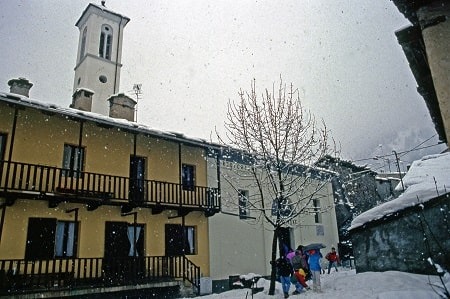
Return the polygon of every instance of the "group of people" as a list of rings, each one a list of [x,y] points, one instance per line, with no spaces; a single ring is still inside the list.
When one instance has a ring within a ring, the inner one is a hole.
[[[320,274],[322,270],[321,263],[321,258],[323,257],[319,249],[303,250],[303,246],[299,245],[295,251],[291,249],[286,254],[282,254],[279,259],[277,259],[276,264],[278,275],[283,288],[284,298],[289,298],[289,290],[292,283],[295,287],[294,295],[299,294],[305,290],[310,290],[310,288],[306,282],[311,279],[313,284],[313,291],[317,292],[321,292]],[[328,273],[329,275],[333,265],[338,272],[337,265],[339,262],[339,257],[336,252],[334,246],[331,251],[332,252],[327,253],[326,258],[329,262],[328,267]]]

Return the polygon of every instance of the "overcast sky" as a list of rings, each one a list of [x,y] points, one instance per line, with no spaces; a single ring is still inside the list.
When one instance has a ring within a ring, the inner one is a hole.
[[[411,150],[419,145],[432,147],[403,156],[402,169],[409,162],[430,153],[439,153],[444,146],[432,146],[438,139],[423,98],[416,92],[416,84],[394,32],[410,24],[389,0],[288,0],[282,1],[258,0],[208,0],[133,1],[107,0],[106,7],[131,19],[125,28],[120,91],[132,95],[133,84],[141,83],[143,92],[138,104],[138,122],[163,130],[181,132],[188,136],[209,139],[215,126],[222,132],[228,100],[237,100],[239,89],[249,90],[253,77],[260,92],[278,82],[280,75],[286,83],[292,83],[299,89],[304,106],[325,121],[333,136],[342,146],[342,159],[357,161],[358,165],[368,163],[375,169],[379,162],[367,158]],[[10,91],[7,82],[10,78],[25,77],[34,84],[30,94],[32,98],[66,107],[71,103],[79,29],[74,25],[90,1],[34,0],[0,0],[0,91]],[[395,169],[392,156],[387,156],[391,163],[391,169]]]

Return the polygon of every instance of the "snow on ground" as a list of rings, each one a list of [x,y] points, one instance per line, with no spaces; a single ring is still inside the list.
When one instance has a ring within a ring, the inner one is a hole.
[[[450,153],[424,156],[421,160],[414,161],[409,170],[403,179],[403,184],[406,190],[397,198],[373,208],[361,214],[354,219],[349,230],[353,229],[371,221],[376,220],[388,215],[412,206],[423,203],[431,199],[450,191],[450,160]],[[400,191],[403,189],[400,182],[395,189]]]
[[[340,268],[339,272],[334,272],[333,268],[331,275],[325,274],[321,275],[322,293],[316,293],[310,290],[298,295],[291,295],[295,288],[291,285],[289,298],[294,299],[308,298],[315,299],[323,298],[332,299],[347,299],[351,298],[378,299],[407,299],[424,298],[428,299],[441,298],[448,298],[444,295],[443,286],[438,276],[428,276],[395,271],[379,272],[368,272],[356,274],[355,270]],[[250,289],[244,289],[232,290],[218,294],[206,295],[196,298],[207,299],[224,299],[229,298],[248,299],[252,298],[257,299],[273,299],[284,298],[281,287],[281,284],[277,282],[274,296],[267,295],[270,281],[261,279],[258,282],[258,287],[264,286],[264,291],[257,293],[252,296]],[[447,290],[450,290],[450,277],[448,272],[444,278],[446,282]],[[312,287],[312,280],[307,283]]]

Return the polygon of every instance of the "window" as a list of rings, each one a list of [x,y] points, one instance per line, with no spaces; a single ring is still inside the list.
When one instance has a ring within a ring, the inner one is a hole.
[[[321,223],[321,216],[320,209],[321,211],[320,204],[320,200],[317,199],[313,199],[314,213],[315,219],[315,223]]]
[[[78,227],[77,223],[68,221],[58,221],[53,218],[29,218],[28,225],[25,259],[28,260],[51,259],[55,257],[72,257],[76,256],[77,241]]]
[[[291,215],[293,205],[291,200],[289,199],[291,198],[285,198],[280,200],[277,198],[273,200],[272,205],[272,216],[277,216],[279,211],[279,213],[280,217],[287,217]]]
[[[186,164],[183,164],[182,167],[182,186],[183,190],[193,191],[195,187],[195,166]]]
[[[75,244],[77,240],[76,227],[76,223],[68,221],[57,221],[56,225],[55,242],[55,257],[71,257],[75,256],[76,250]]]
[[[80,56],[80,61],[82,60],[85,54],[86,43],[87,27],[85,27],[83,31],[81,43]]]
[[[83,170],[84,160],[84,148],[76,146],[66,144],[64,146],[63,159],[62,163],[63,167],[62,175],[70,177],[79,178]]]
[[[238,190],[238,197],[239,211],[239,215],[240,219],[245,219],[250,216],[250,212],[248,207],[248,203],[249,191],[247,190]]]
[[[145,229],[144,225],[136,223],[136,228],[133,223],[121,222],[114,222],[106,221],[105,224],[104,255],[107,263],[113,263],[115,266],[114,259],[128,257],[139,256],[141,257],[145,255],[144,248],[144,241]]]
[[[107,25],[103,25],[101,31],[100,35],[99,52],[99,56],[106,59],[111,60],[112,39],[112,31],[111,27]]]
[[[106,83],[107,81],[107,77],[104,75],[100,75],[99,77],[99,81],[102,83]]]
[[[5,151],[6,143],[6,134],[0,133],[0,161],[3,160],[4,160],[4,158],[6,150]]]
[[[166,255],[171,256],[184,255],[192,255],[197,254],[196,241],[196,228],[193,226],[184,226],[177,224],[166,224]]]
[[[139,250],[139,246],[138,244],[141,234],[143,227],[142,225],[136,225],[136,227],[133,225],[128,225],[127,228],[127,235],[130,246],[128,254],[128,256],[139,256],[139,251],[143,250]]]
[[[189,227],[185,227],[185,242],[186,246],[184,252],[185,250],[185,254],[192,255],[196,253],[195,239],[195,227],[187,226]]]

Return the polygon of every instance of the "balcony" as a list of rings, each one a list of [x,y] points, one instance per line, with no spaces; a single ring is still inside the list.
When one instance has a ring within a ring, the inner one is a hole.
[[[0,260],[0,295],[8,295],[33,292],[65,292],[69,295],[83,294],[83,290],[88,290],[91,294],[93,288],[98,288],[105,292],[105,288],[120,287],[125,290],[137,285],[142,289],[145,284],[149,288],[153,286],[159,286],[164,282],[166,286],[171,282],[181,281],[190,283],[198,295],[200,286],[200,268],[183,256],[146,256],[144,257],[129,257],[109,259],[101,258],[57,258],[49,260],[36,260],[30,261],[17,259],[5,260]]]
[[[157,213],[167,209],[173,209],[187,213],[191,211],[203,211],[208,216],[213,215],[220,210],[220,200],[219,193],[217,188],[195,186],[191,188],[175,183],[151,180],[131,179],[127,177],[96,173],[75,171],[49,166],[17,162],[0,161],[0,196],[5,197],[9,205],[13,204],[16,198],[37,198],[49,200],[49,206],[56,206],[62,201],[88,204],[88,209],[94,210],[101,205],[111,205],[135,207],[147,207],[152,208],[152,212]]]

